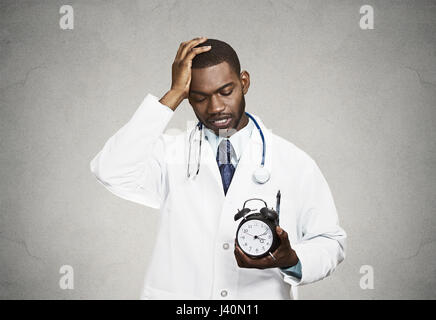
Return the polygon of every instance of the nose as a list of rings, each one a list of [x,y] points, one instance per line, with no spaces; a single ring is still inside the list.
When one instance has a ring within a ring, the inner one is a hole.
[[[219,98],[218,96],[214,95],[212,95],[209,101],[208,108],[208,113],[213,114],[215,114],[223,112],[225,109],[226,108],[224,104]]]

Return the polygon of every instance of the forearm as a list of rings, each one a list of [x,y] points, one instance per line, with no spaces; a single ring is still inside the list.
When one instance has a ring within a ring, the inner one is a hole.
[[[158,101],[172,110],[175,111],[180,104],[184,99],[184,93],[176,90],[170,90]]]

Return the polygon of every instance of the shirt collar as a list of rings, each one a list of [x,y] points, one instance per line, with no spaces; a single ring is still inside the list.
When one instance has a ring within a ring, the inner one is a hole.
[[[248,143],[249,139],[250,139],[254,124],[249,116],[249,120],[246,126],[241,129],[233,134],[229,139],[231,143],[236,154],[236,159],[231,159],[238,163],[241,156],[244,148]],[[205,138],[209,143],[212,149],[214,155],[216,155],[218,147],[221,142],[225,138],[221,136],[217,136],[212,130],[204,126],[203,125],[204,130]]]

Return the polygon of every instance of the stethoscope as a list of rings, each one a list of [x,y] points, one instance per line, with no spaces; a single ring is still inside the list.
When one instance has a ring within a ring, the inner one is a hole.
[[[265,161],[266,147],[264,135],[258,123],[254,117],[247,112],[244,113],[252,120],[259,132],[262,140],[262,158],[260,166],[253,172],[253,178],[257,183],[262,184],[266,183],[270,178],[270,174],[269,170],[265,166]],[[200,131],[199,150],[198,158],[197,163],[197,168],[195,174],[196,177],[199,172],[200,168],[201,156],[201,152],[203,132],[203,122],[199,121],[190,135],[189,142],[188,164],[187,171],[187,178],[189,179],[194,174],[191,174],[190,170],[192,138],[195,134],[198,129]]]

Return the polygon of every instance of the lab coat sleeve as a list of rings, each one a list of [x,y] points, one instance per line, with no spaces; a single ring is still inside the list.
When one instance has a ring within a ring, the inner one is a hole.
[[[318,281],[326,277],[332,273],[340,262],[344,261],[345,255],[345,247],[346,233],[339,225],[337,212],[331,192],[327,183],[316,163],[311,159],[311,164],[303,176],[301,185],[302,207],[297,221],[299,230],[301,230],[301,234],[298,243],[292,245],[299,259],[301,266],[301,278],[294,277],[283,273],[285,281],[294,286],[302,285]]]
[[[148,206],[156,209],[160,207],[161,198],[165,190],[165,146],[163,136],[163,132],[173,115],[174,111],[168,107],[160,103],[157,97],[148,94],[128,122],[111,137],[107,141],[101,151],[90,161],[90,169],[100,183],[114,194],[124,199]]]

